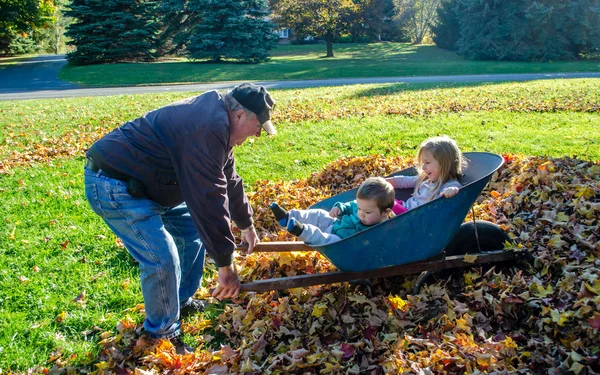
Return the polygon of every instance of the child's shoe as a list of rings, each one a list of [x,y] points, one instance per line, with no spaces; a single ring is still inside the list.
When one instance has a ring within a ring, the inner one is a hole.
[[[287,228],[288,232],[296,236],[300,236],[303,230],[303,224],[297,221],[293,217],[288,220]]]
[[[287,211],[281,207],[275,202],[273,202],[269,207],[273,213],[275,217],[278,222],[282,227],[286,227],[288,224],[288,218],[289,216]]]

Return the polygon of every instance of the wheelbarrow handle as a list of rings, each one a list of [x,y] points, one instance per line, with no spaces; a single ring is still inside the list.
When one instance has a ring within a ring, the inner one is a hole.
[[[317,251],[301,241],[284,241],[280,242],[260,242],[254,246],[254,252],[281,252],[304,251]],[[239,249],[246,249],[249,244],[243,243],[236,246]]]

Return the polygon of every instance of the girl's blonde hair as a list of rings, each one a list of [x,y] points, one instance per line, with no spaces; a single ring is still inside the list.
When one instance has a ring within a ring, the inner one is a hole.
[[[463,169],[467,167],[467,162],[454,140],[447,136],[439,136],[429,138],[422,143],[417,154],[417,160],[418,164],[417,168],[419,175],[415,189],[415,194],[421,183],[426,180],[427,176],[422,169],[422,156],[424,151],[429,151],[438,163],[440,168],[440,175],[435,184],[429,199],[430,200],[438,196],[443,185],[450,180],[458,180],[462,177]]]

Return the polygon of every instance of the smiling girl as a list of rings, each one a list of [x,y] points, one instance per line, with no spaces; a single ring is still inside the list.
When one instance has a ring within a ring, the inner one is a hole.
[[[439,196],[443,196],[449,198],[457,194],[461,186],[459,180],[463,170],[466,166],[466,161],[454,140],[446,136],[431,137],[421,144],[417,156],[417,164],[418,176],[396,176],[385,179],[392,184],[396,189],[415,188],[414,192],[411,198],[401,203],[404,208],[408,210],[412,209],[430,201]]]

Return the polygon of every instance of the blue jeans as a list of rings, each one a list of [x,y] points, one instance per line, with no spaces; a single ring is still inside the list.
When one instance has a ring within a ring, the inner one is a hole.
[[[131,197],[127,192],[126,182],[106,177],[101,170],[95,173],[85,167],[84,171],[85,195],[93,211],[101,217],[115,234],[121,238],[126,248],[139,263],[141,284],[146,313],[144,327],[150,337],[172,338],[180,334],[179,314],[180,308],[190,303],[192,297],[200,286],[203,272],[205,250],[185,203],[175,207],[164,207],[148,199]]]

